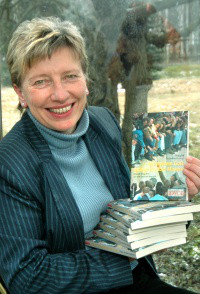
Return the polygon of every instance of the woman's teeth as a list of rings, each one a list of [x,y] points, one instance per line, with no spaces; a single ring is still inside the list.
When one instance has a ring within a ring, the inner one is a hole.
[[[67,107],[54,109],[53,108],[48,110],[51,112],[53,112],[59,114],[65,113],[69,111],[72,107],[72,104],[68,106]]]

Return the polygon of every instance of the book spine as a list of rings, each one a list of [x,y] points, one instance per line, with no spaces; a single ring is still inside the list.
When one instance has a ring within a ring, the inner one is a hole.
[[[131,232],[134,233],[131,230],[129,231],[127,227],[118,220],[114,218],[110,215],[102,215],[100,218],[101,221],[107,223],[107,224],[112,226],[125,232],[126,233],[130,232],[131,234]]]
[[[134,211],[131,207],[129,208],[124,207],[119,204],[116,203],[116,204],[109,203],[108,206],[111,209],[113,209],[126,214],[133,217],[137,217],[138,220],[142,220],[142,215],[136,211]]]
[[[127,249],[122,246],[120,246],[115,243],[113,243],[114,247],[112,246],[107,245],[90,240],[86,240],[85,243],[88,246],[92,247],[114,253],[128,257],[136,259],[136,254],[130,250]]]
[[[118,229],[108,225],[104,223],[100,222],[99,224],[100,228],[101,228],[106,231],[116,236],[117,237],[118,237],[125,241],[128,241],[127,237],[128,235],[122,231],[121,231]]]
[[[93,234],[107,240],[112,242],[115,243],[122,245],[125,247],[127,247],[127,246],[126,242],[120,239],[114,235],[105,231],[101,229],[99,230],[95,230],[94,229]]]
[[[121,216],[116,212],[115,212],[111,209],[107,209],[107,213],[113,217],[114,218],[121,222],[128,227],[132,228],[131,227],[131,223],[126,219]]]

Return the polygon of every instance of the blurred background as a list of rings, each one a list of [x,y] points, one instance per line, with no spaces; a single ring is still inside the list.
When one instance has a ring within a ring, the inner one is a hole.
[[[130,164],[131,136],[132,132],[132,116],[134,112],[177,111],[190,110],[190,154],[200,158],[199,146],[200,142],[200,109],[199,105],[200,97],[200,0],[146,0],[142,1],[120,0],[38,0],[31,1],[25,0],[0,0],[0,50],[1,70],[0,137],[3,137],[20,117],[19,113],[16,109],[18,103],[17,98],[11,86],[10,79],[5,59],[8,43],[15,28],[23,21],[34,17],[55,16],[72,21],[79,27],[85,39],[90,64],[89,75],[89,86],[90,94],[88,98],[90,105],[105,106],[112,110],[121,125],[123,134],[123,149],[128,164]],[[161,276],[168,282],[200,293],[200,217],[196,216],[195,220],[189,228],[189,243],[169,250],[161,254],[153,255]],[[199,201],[197,196],[194,201]]]

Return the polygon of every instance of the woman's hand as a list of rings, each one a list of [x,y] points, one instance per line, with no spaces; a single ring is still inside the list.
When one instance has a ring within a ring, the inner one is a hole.
[[[192,199],[192,196],[196,195],[200,190],[200,160],[196,158],[189,156],[188,156],[186,160],[187,160],[186,165],[185,163],[183,172],[186,177],[186,183],[188,187],[189,198]]]

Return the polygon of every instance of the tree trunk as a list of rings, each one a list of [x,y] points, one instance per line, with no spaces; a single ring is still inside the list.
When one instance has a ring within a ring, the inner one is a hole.
[[[134,102],[132,101],[136,101],[137,97],[136,96],[136,88],[137,78],[138,68],[138,64],[134,65],[136,66],[133,66],[130,74],[126,81],[124,82],[125,92],[125,101],[124,118],[122,126],[123,140],[123,152],[127,163],[130,169],[131,165],[131,153],[132,133],[132,120],[134,109]]]
[[[149,110],[147,109],[148,103],[148,92],[151,88],[152,85],[143,85],[137,86],[137,79],[139,68],[139,64],[138,64],[133,67],[133,68],[131,72],[130,77],[124,84],[125,90],[125,111],[124,118],[122,126],[123,140],[123,150],[126,161],[130,169],[131,167],[131,159],[132,139],[132,129],[133,113],[141,113],[146,112]]]
[[[106,103],[107,107],[111,110],[117,119],[119,122],[120,120],[120,111],[119,106],[118,95],[117,88],[118,84],[110,79],[108,79],[107,82],[107,90]]]

